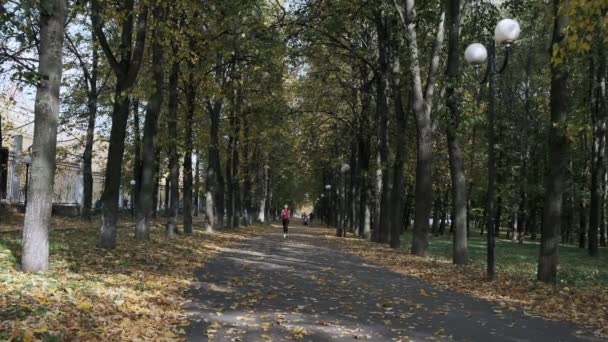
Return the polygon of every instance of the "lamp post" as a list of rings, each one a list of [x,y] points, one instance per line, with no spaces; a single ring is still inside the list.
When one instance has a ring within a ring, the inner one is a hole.
[[[130,182],[131,188],[131,207],[130,209],[132,218],[134,215],[134,204],[135,188],[136,182],[135,180],[131,180]]]
[[[32,163],[32,159],[29,155],[24,158],[24,162],[26,166],[26,170],[25,187],[24,209],[24,211],[25,211],[27,207],[28,197],[29,177],[29,170],[30,166]]]
[[[510,49],[513,43],[519,38],[520,32],[520,27],[517,21],[510,19],[502,19],[496,26],[494,40],[489,43],[488,49],[483,45],[479,43],[470,44],[465,51],[465,59],[470,65],[474,66],[478,80],[482,84],[488,82],[488,87],[489,91],[487,121],[488,119],[488,184],[486,200],[486,205],[487,255],[487,275],[490,280],[495,279],[495,259],[494,255],[495,243],[495,229],[494,225],[495,199],[495,179],[496,175],[495,166],[495,123],[496,119],[495,100],[495,91],[494,86],[495,76],[504,72],[508,64]],[[501,67],[497,71],[496,64],[496,43],[505,47],[505,57]],[[487,61],[486,75],[481,79],[479,71],[482,64]]]

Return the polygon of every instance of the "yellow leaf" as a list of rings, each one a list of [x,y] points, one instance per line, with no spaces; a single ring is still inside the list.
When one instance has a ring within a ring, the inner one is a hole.
[[[431,295],[423,289],[420,290],[420,295],[423,296],[428,297]]]
[[[82,301],[78,303],[77,308],[82,311],[87,311],[91,309],[92,308],[92,304],[90,302]]]
[[[34,333],[41,334],[39,333],[44,333],[48,331],[48,326],[46,325],[44,325],[34,330]]]

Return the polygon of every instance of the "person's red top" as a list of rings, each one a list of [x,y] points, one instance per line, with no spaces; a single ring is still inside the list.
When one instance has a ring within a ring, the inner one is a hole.
[[[288,209],[283,209],[281,215],[282,218],[285,219],[289,219],[290,215],[290,213]]]

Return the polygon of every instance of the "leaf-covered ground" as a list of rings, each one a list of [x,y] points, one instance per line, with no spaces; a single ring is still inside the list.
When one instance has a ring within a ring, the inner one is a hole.
[[[15,269],[19,259],[22,216],[12,214],[8,218],[5,212],[1,217],[0,230],[0,340],[30,341],[35,340],[55,341],[68,340],[107,341],[140,340],[172,340],[179,339],[187,322],[184,316],[183,306],[184,302],[183,291],[191,285],[194,270],[200,267],[222,247],[241,241],[243,237],[233,233],[215,234],[206,234],[198,232],[191,236],[181,235],[171,241],[164,236],[164,221],[160,220],[154,224],[151,241],[146,243],[137,243],[132,236],[132,223],[128,222],[128,217],[123,217],[119,228],[117,249],[110,251],[105,251],[94,247],[100,222],[84,222],[78,219],[54,218],[51,234],[51,271],[45,274],[24,274]]]
[[[520,307],[530,314],[556,320],[573,322],[594,335],[608,337],[608,285],[604,281],[606,264],[600,265],[600,261],[583,258],[580,254],[584,252],[566,248],[562,257],[562,272],[566,274],[564,282],[557,286],[545,285],[534,281],[536,245],[532,244],[521,246],[515,243],[500,241],[497,250],[498,278],[492,282],[487,281],[485,275],[485,247],[480,240],[472,239],[471,249],[472,261],[468,266],[454,266],[449,258],[451,245],[447,240],[432,240],[431,247],[433,257],[427,258],[416,257],[408,253],[406,249],[394,250],[382,245],[353,238],[334,238],[328,235],[324,241],[342,248],[375,264],[383,266],[393,271],[421,278],[431,284],[495,302],[506,309]]]
[[[537,342],[572,341],[594,341],[598,339],[578,335],[574,324],[551,321],[536,317],[518,307],[503,307],[498,303],[482,300],[448,289],[441,289],[421,279],[373,265],[360,257],[347,253],[348,246],[336,247],[336,238],[328,236],[334,232],[323,229],[298,228],[290,229],[290,238],[283,239],[279,225],[269,229],[255,229],[256,236],[213,257],[197,274],[197,281],[188,293],[191,302],[185,306],[191,314],[191,325],[186,328],[188,341],[281,341],[296,340],[320,342],[364,340],[378,342],[407,341],[533,341]]]
[[[76,219],[54,218],[51,236],[51,270],[48,274],[28,275],[17,271],[20,248],[20,228],[23,216],[2,214],[0,220],[0,340],[30,341],[35,340],[57,341],[64,340],[181,340],[189,323],[183,307],[196,311],[202,307],[186,299],[194,291],[207,290],[217,294],[230,295],[230,287],[202,285],[201,276],[212,277],[203,267],[211,258],[251,239],[263,238],[268,234],[277,234],[280,228],[259,228],[215,234],[198,233],[169,240],[164,237],[164,219],[155,223],[150,243],[137,243],[132,237],[132,224],[127,216],[121,219],[117,249],[110,252],[94,248],[99,222],[86,223]],[[334,238],[332,230],[317,228],[304,230],[309,245],[343,250],[398,273],[419,278],[431,285],[490,300],[498,306],[488,313],[500,319],[521,311],[525,317],[538,316],[577,323],[585,331],[604,336],[608,335],[608,292],[601,275],[584,282],[569,281],[557,287],[544,286],[530,280],[528,261],[522,259],[522,267],[500,268],[499,279],[492,283],[485,282],[482,263],[474,262],[468,267],[455,267],[440,253],[446,249],[435,240],[432,244],[436,258],[425,259],[411,256],[404,250],[395,251],[377,244],[351,238]],[[254,274],[249,278],[241,276],[228,279],[228,286],[256,286],[270,280],[275,288],[263,286],[262,291],[239,297],[237,303],[225,301],[223,310],[210,311],[223,319],[207,317],[204,333],[219,337],[221,332],[231,340],[240,332],[239,328],[227,329],[221,320],[232,317],[221,313],[230,310],[243,310],[242,314],[233,317],[236,323],[258,324],[254,340],[312,339],[318,326],[328,329],[327,334],[367,340],[369,335],[359,326],[369,321],[372,316],[349,313],[352,325],[337,325],[333,321],[314,318],[318,312],[339,306],[318,307],[321,296],[311,296],[279,285],[291,280],[276,277],[264,278],[266,274],[251,266],[267,266],[255,253],[243,256],[239,259],[254,258],[233,271]],[[330,256],[318,270],[311,273],[291,274],[293,280],[311,283],[330,299],[353,293],[354,289],[362,288],[371,293],[375,288],[329,270],[335,261]],[[411,315],[410,308],[425,311],[424,305],[412,302],[401,288],[396,288],[396,295],[384,296],[379,292],[372,296],[373,303],[363,307],[378,318],[407,320],[425,315]],[[259,314],[260,322],[248,322],[257,306],[286,293],[291,296],[280,310]],[[426,329],[429,338],[449,338],[450,334],[433,325],[429,328],[415,321],[405,329]],[[417,300],[432,300],[437,292],[422,286],[413,290]],[[298,320],[298,314],[311,310],[309,326]],[[279,240],[270,242],[269,248],[282,248]],[[526,254],[513,248],[514,260]],[[210,309],[214,309],[211,298],[203,298]],[[355,304],[342,301],[347,311]],[[443,316],[450,310],[432,313]],[[574,275],[580,271],[573,262]],[[287,254],[297,250],[287,246]],[[362,262],[358,261],[352,267],[360,268]],[[314,247],[306,252],[315,256]],[[289,264],[289,259],[274,262]],[[398,305],[408,305],[407,311]],[[507,328],[514,323],[506,321]],[[334,281],[333,275],[342,277]],[[401,309],[397,317],[391,316]]]

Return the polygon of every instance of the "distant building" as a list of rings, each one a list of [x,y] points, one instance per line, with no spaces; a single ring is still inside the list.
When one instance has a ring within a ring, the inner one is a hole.
[[[0,113],[2,129],[2,148],[0,152],[0,202],[14,204],[23,203],[25,199],[26,187],[29,181],[29,166],[34,128],[34,111],[31,107],[16,100],[19,95],[17,88],[13,87],[0,96]],[[82,169],[80,157],[83,151],[84,131],[76,136],[72,134],[60,133],[58,137],[58,153],[54,189],[53,203],[74,206],[82,206]],[[93,204],[100,198],[103,186],[103,169],[105,162],[105,158],[94,158],[93,165],[94,180],[93,191]],[[94,151],[102,148],[104,143],[100,142],[95,144]]]

